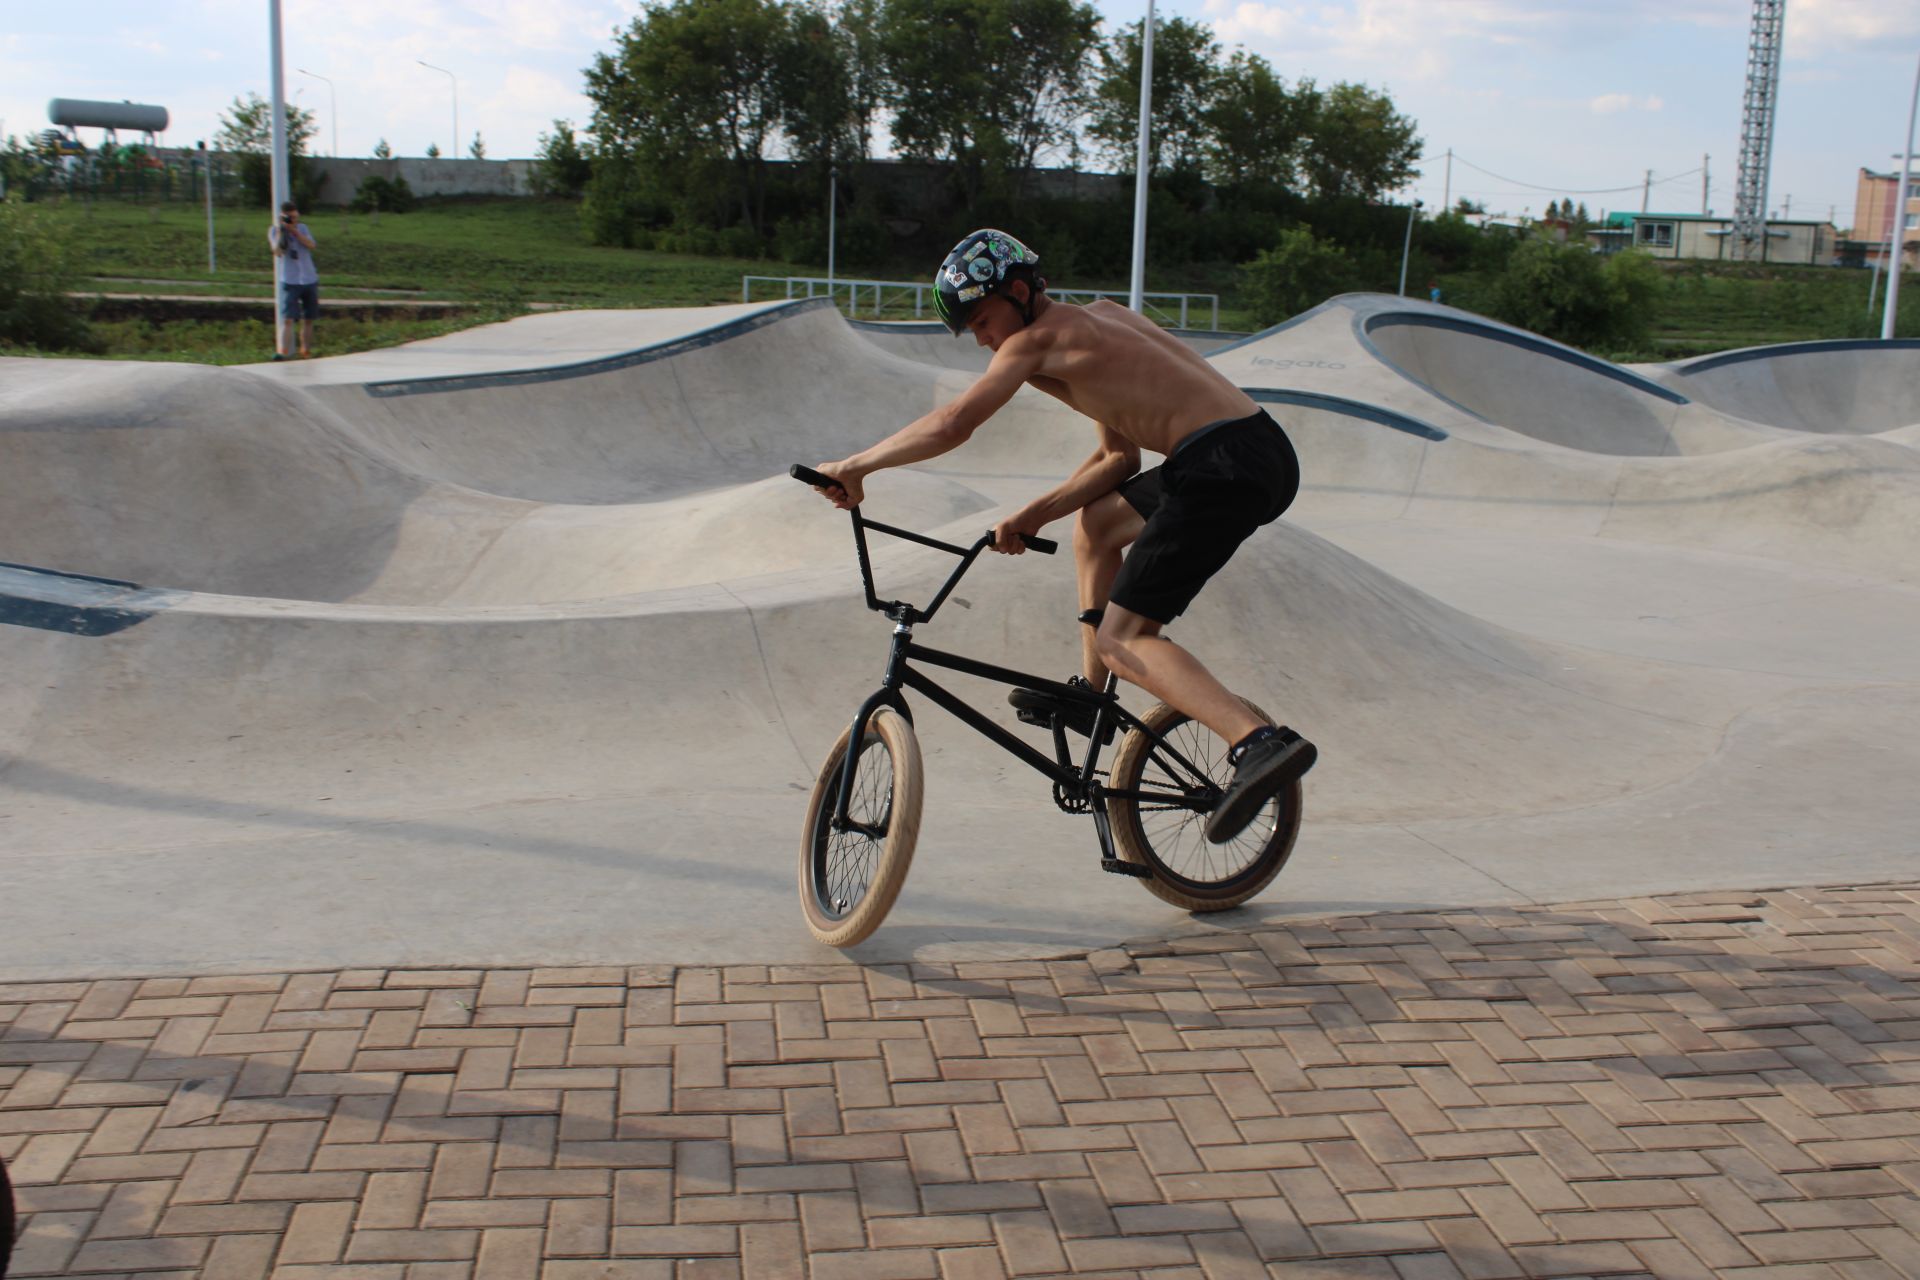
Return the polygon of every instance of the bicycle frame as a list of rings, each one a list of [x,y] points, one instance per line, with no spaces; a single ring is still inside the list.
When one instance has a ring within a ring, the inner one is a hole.
[[[1107,800],[1121,799],[1208,811],[1218,802],[1219,791],[1204,771],[1118,703],[1113,693],[1118,681],[1110,674],[1099,692],[926,647],[913,640],[914,625],[931,620],[982,551],[994,541],[991,531],[966,548],[864,518],[857,506],[850,511],[868,608],[894,619],[893,639],[881,687],[863,702],[852,723],[831,822],[835,831],[846,831],[855,769],[868,723],[880,707],[891,707],[912,722],[902,688],[916,691],[1055,783],[1056,802],[1071,813],[1078,804],[1094,816],[1105,863],[1115,863],[1107,814]],[[1014,686],[1035,689],[1094,709],[1095,718],[1085,760],[1075,767],[1063,727],[1053,726],[1055,754],[1051,759],[909,664],[916,662]],[[877,597],[865,532],[868,528],[956,555],[961,559],[925,610],[903,601],[884,601]],[[1122,790],[1108,788],[1097,780],[1098,763],[1109,726],[1118,731],[1139,731],[1148,734],[1160,751],[1194,781],[1180,792],[1156,789]]]

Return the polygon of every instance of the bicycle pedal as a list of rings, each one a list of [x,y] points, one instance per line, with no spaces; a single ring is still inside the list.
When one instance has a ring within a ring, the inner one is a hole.
[[[1101,869],[1106,872],[1141,879],[1153,878],[1151,870],[1145,866],[1119,859],[1103,858],[1100,863]]]

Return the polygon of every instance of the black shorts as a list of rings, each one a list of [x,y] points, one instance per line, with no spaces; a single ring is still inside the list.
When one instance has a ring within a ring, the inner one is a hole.
[[[1264,409],[1246,418],[1208,424],[1184,439],[1162,465],[1138,474],[1122,484],[1117,492],[1146,519],[1146,526],[1128,552],[1110,591],[1111,602],[1162,624],[1169,623],[1189,606],[1205,583],[1227,563],[1247,537],[1288,509],[1299,489],[1300,475],[1297,457],[1285,433]]]
[[[315,320],[319,314],[319,292],[317,283],[301,284],[284,283],[282,287],[282,316],[287,319]]]

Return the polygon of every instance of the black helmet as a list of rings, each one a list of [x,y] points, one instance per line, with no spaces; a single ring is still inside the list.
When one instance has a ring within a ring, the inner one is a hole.
[[[936,274],[934,298],[937,314],[955,336],[963,331],[972,312],[985,298],[1002,292],[1013,279],[1027,280],[1030,292],[1022,311],[1025,321],[1032,322],[1033,295],[1044,288],[1044,282],[1035,275],[1039,256],[1009,233],[985,227],[970,233],[947,255]]]

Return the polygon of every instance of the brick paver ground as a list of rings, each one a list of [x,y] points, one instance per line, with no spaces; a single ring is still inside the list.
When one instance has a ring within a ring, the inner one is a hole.
[[[27,1215],[16,1274],[307,1280],[731,1280],[735,1277],[977,1280],[1057,1274],[1160,1280],[1338,1276],[1406,1280],[1604,1275],[1872,1280],[1920,1276],[1920,883],[1866,888],[1696,895],[1550,908],[1332,918],[1049,962],[483,971],[398,970],[0,985],[0,1143]]]

